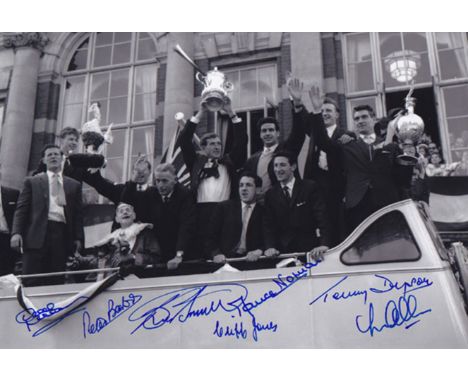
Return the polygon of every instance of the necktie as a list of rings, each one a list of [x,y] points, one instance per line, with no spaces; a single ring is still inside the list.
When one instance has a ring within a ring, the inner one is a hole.
[[[283,192],[288,202],[290,202],[291,198],[289,190],[289,187],[285,185],[284,187],[283,185]]]
[[[168,203],[169,199],[169,197],[167,196],[163,196],[163,203]]]
[[[251,206],[247,204],[243,207],[242,212],[242,230],[238,248],[237,252],[242,254],[246,252],[246,237],[248,221],[249,214]]]
[[[53,174],[52,176],[51,191],[52,196],[56,199],[57,204],[60,206],[65,206],[66,204],[65,194],[64,192],[63,185],[60,183],[58,174]]]
[[[137,186],[137,191],[143,191],[143,186],[139,184]]]

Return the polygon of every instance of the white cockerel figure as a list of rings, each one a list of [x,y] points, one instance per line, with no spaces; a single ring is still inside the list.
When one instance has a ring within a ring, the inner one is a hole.
[[[100,124],[101,120],[100,106],[99,102],[94,102],[89,107],[88,111],[92,116],[93,118],[84,124],[82,128],[82,138],[85,149],[86,152],[92,154],[101,154],[103,149],[103,143],[112,144],[113,140],[111,129],[114,124],[111,123],[103,135]]]

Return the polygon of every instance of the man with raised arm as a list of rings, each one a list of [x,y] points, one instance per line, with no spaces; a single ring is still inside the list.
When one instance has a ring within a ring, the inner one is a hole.
[[[227,98],[223,109],[229,117],[233,125],[234,140],[230,153],[224,153],[220,137],[215,133],[206,133],[201,137],[200,144],[202,149],[201,153],[196,152],[192,142],[193,136],[200,121],[206,111],[206,106],[202,102],[196,115],[190,118],[181,132],[179,138],[184,161],[191,174],[191,189],[196,202],[197,216],[197,244],[198,257],[207,257],[206,241],[209,235],[209,223],[217,203],[235,198],[237,191],[237,172],[242,166],[245,160],[247,144],[248,140],[245,123],[236,115],[231,106],[231,101]]]

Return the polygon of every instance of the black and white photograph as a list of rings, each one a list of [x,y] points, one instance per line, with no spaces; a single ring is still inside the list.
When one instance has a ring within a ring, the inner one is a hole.
[[[105,32],[0,32],[0,347],[6,349],[302,349],[468,349],[468,32],[408,31],[403,21],[395,26],[402,31],[326,31],[273,31],[230,31],[210,25],[210,18],[227,17],[212,4],[209,14],[201,10],[192,31],[148,32],[92,24],[83,28]],[[144,29],[160,29],[157,22]],[[33,27],[48,29],[45,23]]]

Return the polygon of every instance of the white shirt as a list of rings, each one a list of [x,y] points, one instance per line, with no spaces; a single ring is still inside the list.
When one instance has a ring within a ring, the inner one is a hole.
[[[146,184],[137,184],[137,191],[146,191],[148,187],[148,184],[144,183]]]
[[[295,183],[295,177],[293,176],[291,180],[289,182],[285,184],[281,183],[281,187],[284,191],[284,187],[287,186],[288,188],[289,194],[292,199],[293,188]]]
[[[231,187],[231,183],[227,169],[225,165],[218,164],[219,178],[211,177],[206,178],[201,180],[198,187],[197,201],[198,203],[215,202],[220,202],[228,200],[230,195]]]
[[[1,192],[0,193],[0,232],[3,233],[9,233],[9,230],[5,215],[4,216],[4,211],[2,203]]]
[[[49,190],[49,204],[48,219],[53,221],[66,223],[66,220],[63,206],[59,206],[56,197],[52,195],[52,180],[55,173],[51,172],[52,171],[47,171]],[[57,173],[58,179],[63,188],[63,178],[61,173]]]
[[[328,166],[327,155],[324,151],[320,151],[319,155],[318,164],[319,168],[323,170],[328,171]],[[336,124],[326,127],[328,137],[330,138],[332,137],[335,130],[336,130],[337,126]]]

